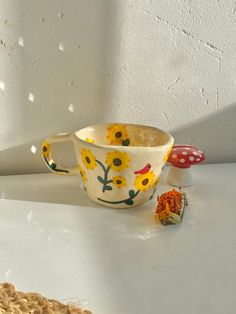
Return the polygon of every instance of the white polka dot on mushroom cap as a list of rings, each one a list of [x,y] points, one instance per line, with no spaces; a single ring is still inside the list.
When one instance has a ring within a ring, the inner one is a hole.
[[[177,154],[172,154],[171,157],[172,158],[174,159],[177,158]]]
[[[197,157],[196,161],[200,161],[199,157],[198,159]]]
[[[193,154],[193,155],[198,156],[198,153],[194,151]]]
[[[187,153],[188,152],[184,151],[180,154],[185,155],[187,155]]]
[[[181,163],[185,163],[185,159],[183,158],[182,158],[178,161]]]
[[[189,159],[190,161],[194,161],[195,158],[192,156],[190,156]]]

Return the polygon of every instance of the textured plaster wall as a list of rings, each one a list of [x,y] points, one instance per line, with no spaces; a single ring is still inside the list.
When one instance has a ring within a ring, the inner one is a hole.
[[[44,137],[59,132],[76,130],[86,125],[103,121],[122,121],[149,124],[172,132],[178,140],[202,146],[207,154],[209,162],[236,161],[236,144],[228,151],[228,143],[236,137],[236,123],[234,106],[236,95],[236,2],[232,0],[138,0],[0,0],[0,173],[36,172],[47,170],[40,160],[39,143]],[[222,112],[223,122],[219,125],[211,120]],[[204,119],[205,132],[200,132],[198,125]],[[216,155],[215,145],[221,147],[224,153]],[[212,145],[211,138],[217,139]],[[205,140],[209,136],[209,143]],[[228,141],[224,144],[226,136]]]

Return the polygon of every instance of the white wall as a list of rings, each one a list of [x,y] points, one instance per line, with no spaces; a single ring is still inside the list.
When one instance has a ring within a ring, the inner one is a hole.
[[[232,108],[236,98],[236,4],[234,0],[93,0],[0,0],[0,174],[46,171],[40,158],[39,143],[45,137],[54,133],[75,130],[86,125],[102,121],[120,121],[142,123],[160,127],[176,134],[178,141],[190,142],[205,147],[209,162],[236,161],[236,144],[229,153],[223,139],[236,136],[236,126],[228,125],[228,107]],[[191,123],[198,124],[204,119],[208,131],[207,119],[224,111],[225,122],[221,128],[209,127],[210,136],[216,138],[225,152],[217,158],[212,142],[206,144],[202,139],[206,135],[199,132],[197,128],[191,127]],[[175,129],[184,129],[187,124],[188,138]],[[38,149],[35,155],[30,150],[33,143]],[[29,101],[29,93],[33,94],[33,101]]]

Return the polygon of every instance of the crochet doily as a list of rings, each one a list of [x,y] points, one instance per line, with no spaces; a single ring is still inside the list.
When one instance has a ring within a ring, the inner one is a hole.
[[[48,299],[36,293],[25,293],[17,291],[13,285],[8,283],[0,284],[0,313],[15,314],[54,314],[52,313],[61,314],[93,314],[89,311],[80,309],[78,306],[69,304],[65,305],[55,300]]]

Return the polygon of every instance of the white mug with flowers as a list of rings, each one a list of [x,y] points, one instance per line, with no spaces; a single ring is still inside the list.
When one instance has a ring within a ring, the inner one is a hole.
[[[75,174],[80,174],[85,189],[89,197],[97,203],[111,207],[120,208],[125,208],[139,205],[147,201],[153,197],[162,169],[166,162],[173,146],[174,141],[171,135],[157,128],[142,125],[110,123],[91,126],[85,128],[74,133],[59,134],[45,140],[42,146],[42,156],[47,166],[55,173],[72,175]],[[61,167],[51,158],[51,146],[54,142],[72,140],[74,144],[78,165],[72,169]]]

